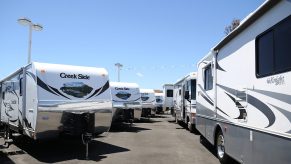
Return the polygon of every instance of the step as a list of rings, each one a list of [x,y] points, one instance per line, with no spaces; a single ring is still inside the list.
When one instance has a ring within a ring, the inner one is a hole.
[[[13,139],[5,139],[5,141],[4,139],[5,143],[12,143],[13,141]]]
[[[19,133],[12,133],[13,138],[14,137],[18,137],[22,135]]]

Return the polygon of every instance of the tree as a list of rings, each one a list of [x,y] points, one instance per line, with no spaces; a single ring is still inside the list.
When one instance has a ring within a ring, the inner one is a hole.
[[[233,19],[230,25],[226,26],[225,29],[224,33],[227,35],[230,33],[236,28],[240,25],[240,20],[238,19]]]

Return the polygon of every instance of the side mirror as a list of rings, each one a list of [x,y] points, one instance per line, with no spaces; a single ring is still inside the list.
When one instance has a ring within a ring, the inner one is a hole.
[[[189,100],[189,91],[185,91],[185,93],[184,98],[188,100]]]

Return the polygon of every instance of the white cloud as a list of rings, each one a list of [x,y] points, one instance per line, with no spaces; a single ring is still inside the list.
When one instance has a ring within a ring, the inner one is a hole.
[[[137,76],[141,77],[145,76],[141,73],[140,72],[136,73]]]

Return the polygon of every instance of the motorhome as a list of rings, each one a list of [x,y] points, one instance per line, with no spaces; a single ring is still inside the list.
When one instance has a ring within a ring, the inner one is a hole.
[[[135,119],[140,119],[141,115],[141,97],[140,90],[138,84],[134,83],[116,82],[110,82],[110,86],[111,90],[113,107],[114,111],[113,117],[113,121],[124,121],[132,123]]]
[[[156,105],[156,113],[163,113],[163,109],[164,95],[163,93],[155,93]]]
[[[173,91],[174,87],[173,84],[164,84],[163,87],[164,98],[163,111],[168,112],[170,111],[172,115],[173,113]]]
[[[60,134],[73,135],[82,135],[83,140],[89,140],[85,137],[94,137],[109,130],[112,119],[112,105],[108,74],[106,70],[102,68],[87,67],[41,63],[33,62],[19,69],[9,76],[0,81],[0,107],[1,123],[6,127],[5,136],[7,140],[10,136],[25,135],[33,139],[42,139],[56,137]]]
[[[192,72],[179,80],[174,84],[174,94],[173,98],[174,106],[174,114],[176,122],[181,122],[185,123],[188,127],[188,130],[192,133],[194,129],[195,131],[196,110],[196,72]]]
[[[155,114],[156,111],[155,110],[156,99],[155,98],[155,93],[153,89],[140,89],[141,94],[142,106],[142,117],[150,117]]]
[[[216,147],[218,159],[223,163],[227,161],[229,156],[241,163],[251,164],[256,163],[272,164],[275,163],[285,164],[290,163],[291,159],[289,150],[291,150],[291,87],[289,83],[291,80],[291,64],[290,60],[291,42],[291,0],[267,0],[258,8],[246,18],[242,21],[240,25],[213,48],[198,64],[197,103],[196,127],[200,132],[203,137]]]

